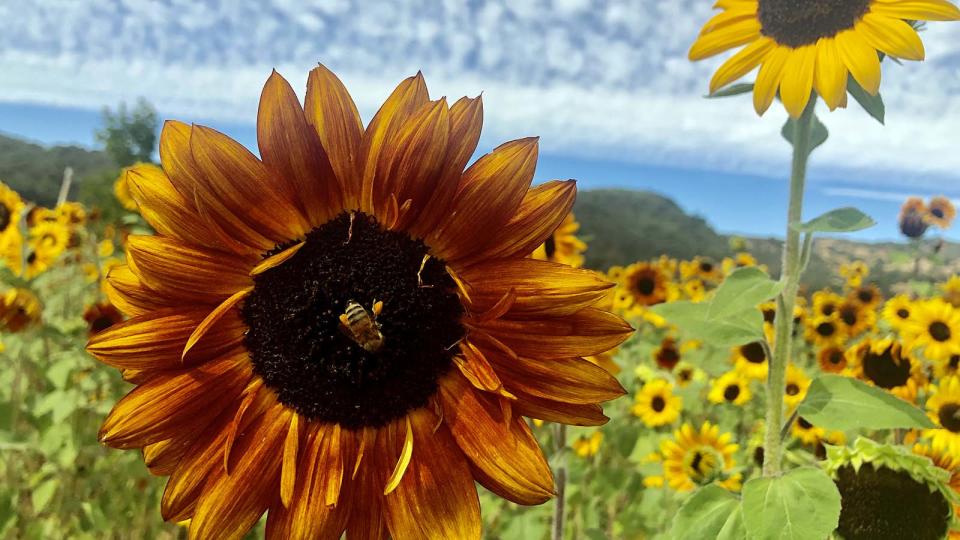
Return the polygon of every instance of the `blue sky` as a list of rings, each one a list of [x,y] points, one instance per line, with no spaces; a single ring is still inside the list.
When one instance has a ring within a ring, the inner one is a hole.
[[[289,0],[251,2],[139,1],[70,2],[43,0],[27,3],[0,3],[0,130],[45,143],[68,142],[91,146],[101,107],[144,96],[158,107],[161,117],[211,125],[254,147],[254,124],[260,88],[273,67],[301,90],[310,67],[321,61],[344,79],[366,120],[400,79],[422,69],[434,96],[485,95],[484,150],[515,137],[541,135],[540,179],[577,177],[582,188],[629,187],[664,192],[723,231],[777,236],[782,230],[789,148],[778,135],[786,114],[777,107],[758,120],[747,97],[713,100],[702,99],[709,76],[723,58],[696,64],[686,61],[686,50],[711,12],[712,0],[576,0],[387,2],[342,0],[317,3]],[[883,91],[888,107],[887,127],[879,126],[858,109],[822,114],[832,139],[814,154],[808,194],[809,215],[838,206],[857,205],[876,217],[880,225],[859,238],[896,238],[896,211],[905,194],[960,196],[960,156],[957,133],[960,116],[960,31],[946,23],[933,23],[923,34],[927,47],[927,62],[900,66],[885,62]]]

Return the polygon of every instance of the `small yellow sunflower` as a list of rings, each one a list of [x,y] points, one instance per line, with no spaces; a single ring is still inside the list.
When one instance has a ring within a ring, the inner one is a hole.
[[[668,274],[663,271],[660,265],[642,262],[638,262],[629,266],[624,270],[622,279],[624,293],[631,306],[649,306],[666,302],[669,298],[669,286],[670,280]]]
[[[890,337],[878,340],[868,339],[847,351],[851,358],[847,361],[855,367],[855,373],[857,377],[873,385],[886,390],[906,401],[915,402],[920,388],[926,382],[923,373],[922,364],[914,359],[899,343]]]
[[[831,110],[846,106],[848,74],[872,96],[879,93],[881,79],[880,52],[899,60],[923,61],[925,54],[923,43],[910,21],[960,20],[960,10],[945,0],[721,0],[715,6],[723,10],[706,24],[689,52],[689,59],[697,61],[737,47],[747,45],[718,68],[710,83],[710,92],[714,93],[760,66],[753,93],[755,111],[762,116],[778,94],[791,117],[800,117],[814,91],[821,96]]]
[[[681,277],[686,280],[697,278],[703,281],[713,283],[719,283],[723,278],[723,270],[721,265],[706,257],[699,256],[689,261],[684,261],[680,263],[680,271]]]
[[[257,121],[260,158],[213,128],[167,121],[160,136],[161,173],[153,167],[135,168],[126,175],[142,216],[158,234],[127,239],[127,264],[110,269],[108,297],[129,319],[93,336],[87,350],[137,384],[106,417],[98,437],[109,447],[141,450],[152,473],[169,477],[160,506],[163,518],[174,523],[189,519],[191,538],[241,539],[267,510],[266,538],[437,538],[480,539],[482,532],[477,483],[517,504],[541,504],[553,496],[553,475],[525,417],[586,426],[605,423],[600,404],[625,393],[614,377],[584,359],[622,344],[632,330],[621,318],[594,307],[610,286],[595,273],[528,257],[562,222],[576,198],[574,182],[551,182],[531,188],[539,147],[535,137],[506,143],[466,166],[476,150],[482,121],[481,99],[431,100],[421,74],[403,80],[366,127],[340,79],[321,65],[309,74],[304,105],[288,82],[274,71],[263,88]]]
[[[685,298],[695,303],[702,302],[706,297],[706,285],[701,279],[695,278],[684,282],[681,287],[681,289]]]
[[[906,295],[901,294],[894,297],[885,302],[882,312],[883,319],[895,330],[900,331],[911,318],[914,308],[914,302]]]
[[[791,429],[792,435],[799,440],[802,444],[812,446],[817,444],[825,435],[825,430],[813,425],[801,416],[798,416]]]
[[[854,288],[859,287],[862,283],[863,279],[869,275],[869,268],[864,261],[855,260],[849,263],[841,264],[839,270],[840,275],[844,278],[848,287]]]
[[[934,374],[937,379],[942,379],[951,376],[960,376],[960,354],[953,354],[944,360],[938,360],[933,362]]]
[[[738,268],[758,266],[758,262],[754,256],[748,252],[737,252],[733,258],[724,258],[721,264],[724,275],[728,274]],[[766,267],[762,265],[758,268],[765,269]]]
[[[709,401],[713,403],[729,403],[734,405],[741,406],[748,402],[753,397],[749,385],[749,379],[745,378],[741,372],[734,370],[726,373],[721,376],[714,381],[708,394]]]
[[[21,214],[23,210],[24,204],[19,194],[0,181],[0,242],[3,242],[8,234],[17,233]]]
[[[811,383],[811,380],[802,369],[791,363],[787,367],[785,385],[784,402],[787,406],[791,410],[800,404],[806,396],[807,391]]]
[[[935,388],[933,395],[927,400],[926,407],[928,416],[939,428],[924,430],[923,436],[930,439],[932,448],[936,451],[948,453],[954,456],[960,456],[960,377],[950,376],[941,380]]]
[[[686,387],[694,381],[704,380],[706,378],[706,374],[695,366],[685,361],[681,361],[676,367],[673,373],[676,385],[682,388]]]
[[[21,288],[14,288],[6,291],[0,298],[0,325],[5,331],[16,333],[40,323],[42,307],[39,300],[31,291]]]
[[[73,226],[83,225],[87,219],[87,214],[86,210],[80,202],[67,201],[57,206],[54,210],[58,221],[66,225]]]
[[[942,196],[932,197],[927,207],[926,222],[941,229],[948,229],[951,225],[957,214],[956,208],[949,198]]]
[[[850,291],[847,299],[859,303],[866,308],[873,309],[880,305],[883,301],[883,297],[881,292],[875,284],[862,284]]]
[[[577,456],[585,459],[597,455],[602,445],[603,437],[603,433],[596,429],[588,436],[581,435],[575,440],[571,444],[572,449]]]
[[[943,299],[952,305],[956,308],[960,308],[960,275],[953,275],[940,286],[943,294]]]
[[[69,246],[71,237],[69,228],[63,223],[43,221],[30,228],[25,273],[26,277],[32,278],[46,271],[63,253]]]
[[[844,301],[843,297],[827,289],[814,292],[812,299],[813,309],[813,316],[817,317],[821,316],[826,317],[834,316],[839,306]]]
[[[863,305],[860,302],[847,299],[837,307],[837,321],[841,333],[848,337],[855,337],[873,328],[876,321],[876,314],[873,309]]]
[[[898,222],[901,233],[908,238],[915,239],[922,237],[929,227],[928,221],[928,210],[923,200],[917,197],[908,197],[901,207]]]
[[[731,471],[736,467],[735,455],[739,446],[732,442],[732,436],[729,432],[721,434],[718,426],[705,421],[698,432],[690,423],[684,423],[674,434],[674,439],[661,441],[661,451],[665,480],[670,487],[677,491],[691,491],[697,486],[709,484],[714,482],[728,490],[735,491],[740,490],[742,475]]]
[[[760,341],[745,344],[732,349],[732,359],[735,369],[748,379],[765,380],[768,372],[769,364],[765,348]]]
[[[631,408],[631,412],[643,421],[647,427],[657,427],[672,424],[678,419],[682,410],[682,398],[673,394],[672,385],[663,379],[656,379],[646,383],[636,395],[634,404]]]
[[[574,214],[570,211],[556,230],[533,253],[532,257],[539,260],[551,261],[560,263],[577,268],[582,266],[584,261],[583,252],[587,249],[587,245],[577,237],[580,225],[575,219]]]
[[[830,345],[825,347],[820,348],[817,354],[817,362],[823,372],[832,373],[842,373],[847,367],[847,361],[845,351],[842,347]]]
[[[841,327],[836,315],[831,316],[819,316],[808,319],[805,325],[805,339],[809,342],[819,347],[837,346],[843,343],[846,338],[845,334]]]
[[[922,348],[925,356],[932,360],[942,360],[960,352],[960,310],[939,298],[917,303],[913,318],[903,326],[903,335],[912,348]]]

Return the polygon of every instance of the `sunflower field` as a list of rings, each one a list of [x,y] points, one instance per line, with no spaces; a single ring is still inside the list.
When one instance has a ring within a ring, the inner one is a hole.
[[[903,236],[898,256],[914,262],[910,280],[880,284],[871,265],[854,257],[832,267],[830,286],[813,288],[803,279],[818,237],[864,230],[876,221],[855,207],[839,208],[811,218],[803,212],[808,163],[829,139],[829,115],[840,108],[884,122],[880,67],[925,57],[919,33],[926,21],[960,21],[960,9],[947,0],[859,0],[851,1],[721,0],[688,51],[693,62],[736,49],[709,81],[709,99],[750,97],[757,115],[785,113],[783,153],[792,152],[781,266],[774,273],[757,259],[749,239],[732,239],[729,257],[655,258],[607,268],[586,268],[590,242],[573,211],[578,189],[573,179],[533,184],[540,143],[536,137],[508,141],[479,156],[483,98],[432,99],[422,73],[403,79],[366,124],[343,81],[323,64],[309,71],[304,100],[276,70],[265,79],[256,119],[258,154],[214,128],[171,120],[163,123],[158,144],[110,175],[112,192],[87,205],[70,199],[70,170],[54,204],[43,206],[0,182],[0,534],[0,539],[302,539],[691,540],[960,539],[960,278],[940,253],[958,212],[947,196],[905,198],[897,222]],[[757,69],[755,82],[736,82]]]

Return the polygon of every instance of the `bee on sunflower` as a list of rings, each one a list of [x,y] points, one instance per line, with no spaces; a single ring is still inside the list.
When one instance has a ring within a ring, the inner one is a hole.
[[[708,400],[715,404],[726,403],[738,406],[742,406],[751,400],[752,394],[749,385],[750,380],[745,377],[743,373],[736,370],[732,370],[722,375],[714,381],[708,394]]]
[[[926,221],[931,225],[944,230],[949,228],[956,217],[957,213],[956,209],[951,200],[943,196],[932,197],[927,207]]]
[[[690,423],[684,423],[674,434],[674,438],[661,441],[660,454],[663,464],[664,478],[668,486],[677,491],[692,491],[695,487],[716,482],[720,486],[731,491],[740,491],[743,474],[733,471],[736,466],[735,454],[739,448],[737,444],[732,442],[733,436],[729,433],[721,434],[718,426],[706,420],[697,431]]]
[[[681,397],[674,395],[672,386],[669,382],[662,379],[648,381],[635,396],[635,402],[631,409],[632,414],[641,419],[646,426],[652,428],[672,424],[677,421],[682,410],[683,402]]]
[[[903,326],[902,333],[912,349],[922,349],[925,357],[932,360],[944,360],[955,354],[960,353],[960,310],[941,299],[932,299],[916,303],[916,308],[912,314],[912,319]]]
[[[855,366],[855,375],[869,384],[886,390],[908,402],[916,402],[919,390],[927,384],[922,364],[910,355],[908,350],[904,350],[900,342],[888,337],[880,340],[867,339],[848,351],[848,364]]]
[[[533,253],[532,257],[536,259],[556,262],[577,268],[581,267],[584,260],[583,253],[587,248],[587,244],[577,237],[580,225],[575,219],[574,215],[571,211],[559,226]]]
[[[106,417],[98,438],[113,448],[141,448],[151,473],[169,477],[161,504],[161,516],[172,523],[190,519],[190,537],[241,538],[267,511],[266,538],[412,538],[481,538],[481,518],[476,483],[517,504],[541,504],[554,494],[552,472],[524,417],[581,425],[606,423],[600,404],[625,393],[615,378],[582,358],[615,348],[633,331],[621,318],[594,307],[610,286],[595,273],[528,257],[566,219],[576,195],[573,181],[555,181],[531,188],[537,156],[537,138],[506,142],[464,169],[476,149],[482,121],[481,99],[431,100],[421,74],[403,80],[365,128],[344,85],[322,65],[310,72],[304,106],[288,83],[274,71],[263,89],[256,126],[261,159],[216,130],[168,120],[160,136],[161,172],[151,166],[128,170],[131,194],[156,235],[127,238],[127,263],[109,272],[108,298],[131,318],[92,337],[87,350],[137,385]]]
[[[881,313],[884,320],[896,331],[900,332],[911,319],[914,309],[914,301],[906,295],[901,294],[894,297],[885,302]]]
[[[719,2],[715,5],[723,10],[705,25],[689,52],[690,60],[701,60],[740,46],[747,45],[719,67],[710,82],[710,94],[714,93],[760,67],[753,89],[753,102],[756,113],[762,116],[778,95],[791,117],[798,118],[807,106],[813,92],[820,96],[831,110],[847,105],[848,77],[872,96],[879,93],[881,79],[880,52],[897,60],[924,60],[924,46],[911,21],[960,20],[960,10],[946,0],[856,0],[840,2],[832,0],[737,0]]]

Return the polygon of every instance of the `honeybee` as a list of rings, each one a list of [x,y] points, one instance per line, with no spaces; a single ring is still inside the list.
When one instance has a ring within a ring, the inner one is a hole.
[[[383,304],[380,300],[374,302],[372,308],[372,314],[358,302],[351,300],[347,302],[346,311],[339,316],[340,326],[342,331],[364,349],[369,352],[376,352],[381,348],[384,342],[384,337],[380,331],[380,326],[375,319],[382,311]]]

